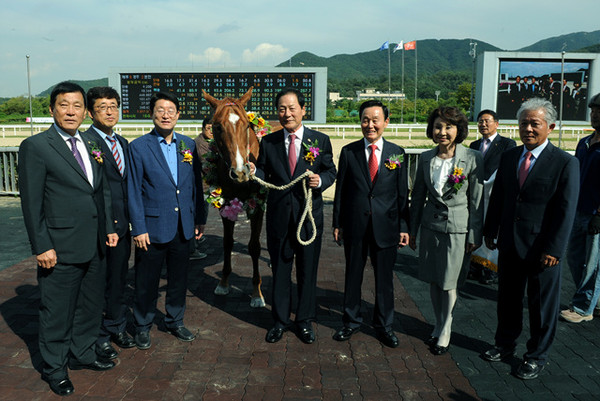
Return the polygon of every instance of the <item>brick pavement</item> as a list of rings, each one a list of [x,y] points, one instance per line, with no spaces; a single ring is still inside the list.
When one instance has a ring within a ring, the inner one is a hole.
[[[108,372],[74,371],[69,374],[75,386],[74,400],[433,400],[596,400],[600,390],[599,319],[578,326],[561,322],[549,365],[538,381],[524,382],[509,375],[520,359],[492,365],[479,358],[479,353],[489,347],[495,328],[495,287],[469,282],[461,292],[455,315],[454,333],[449,354],[433,357],[421,340],[430,334],[432,316],[427,285],[417,279],[416,257],[411,251],[402,251],[396,265],[395,291],[396,315],[394,326],[401,342],[398,349],[382,348],[371,328],[365,327],[348,342],[338,343],[330,338],[340,325],[342,312],[344,265],[343,251],[325,234],[318,280],[317,342],[306,346],[291,331],[277,344],[267,344],[263,338],[271,324],[269,291],[271,279],[264,239],[261,266],[267,309],[249,308],[251,290],[251,264],[243,243],[235,242],[234,271],[230,281],[234,288],[228,297],[214,296],[213,290],[217,283],[222,264],[220,223],[211,209],[204,248],[209,256],[204,260],[191,262],[186,325],[198,335],[193,343],[183,343],[166,333],[161,321],[164,310],[164,287],[161,292],[157,322],[151,333],[153,344],[149,350],[122,350],[116,368]],[[39,301],[34,258],[28,258],[0,272],[0,399],[49,400],[58,399],[40,379],[39,372],[41,362],[37,345],[37,308]],[[5,219],[18,220],[19,210],[0,197],[0,233],[3,244],[7,237]],[[373,310],[373,275],[370,266],[365,273],[363,306],[367,323]],[[249,226],[242,222],[236,225],[236,240],[243,241],[248,238]],[[564,274],[563,304],[574,289],[568,273]],[[331,205],[325,205],[325,222],[331,222]],[[128,296],[131,301],[133,277],[130,270]],[[524,340],[518,348],[524,353]],[[23,252],[16,246],[13,254]]]

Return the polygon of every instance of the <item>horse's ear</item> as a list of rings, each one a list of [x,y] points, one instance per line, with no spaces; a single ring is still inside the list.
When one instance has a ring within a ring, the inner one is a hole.
[[[246,107],[245,106],[251,97],[252,95],[253,86],[252,85],[249,89],[239,100],[242,107]]]
[[[218,100],[212,96],[207,93],[203,88],[202,90],[203,96],[209,104],[215,110],[218,104]]]

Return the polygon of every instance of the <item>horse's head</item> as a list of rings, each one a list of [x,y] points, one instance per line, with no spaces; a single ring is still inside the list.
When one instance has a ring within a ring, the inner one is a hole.
[[[239,99],[227,98],[219,100],[210,95],[203,90],[203,96],[214,110],[214,115],[212,119],[212,128],[215,141],[220,155],[223,160],[229,169],[228,173],[229,177],[240,182],[245,182],[249,180],[249,176],[250,170],[248,165],[248,161],[256,162],[256,158],[258,154],[258,142],[254,130],[247,117],[247,114],[244,108],[252,94],[252,87]]]

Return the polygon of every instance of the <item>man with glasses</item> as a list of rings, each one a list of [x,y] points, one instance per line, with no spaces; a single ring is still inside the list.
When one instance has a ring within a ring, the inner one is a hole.
[[[499,123],[497,115],[493,110],[485,109],[479,113],[477,119],[479,132],[482,136],[482,138],[472,142],[469,148],[483,152],[484,163],[484,188],[485,208],[487,212],[487,204],[500,162],[501,154],[505,151],[516,146],[516,142],[509,138],[503,137],[497,133]],[[479,279],[480,283],[485,284],[491,284],[497,281],[497,273],[481,266],[471,266],[469,277],[475,279]],[[475,252],[480,253],[485,251],[485,249],[481,249]],[[484,244],[481,248],[485,248]]]
[[[193,341],[196,337],[183,324],[187,286],[187,271],[189,266],[190,238],[200,239],[203,233],[206,216],[203,198],[200,193],[202,187],[201,164],[192,139],[174,131],[179,115],[179,102],[176,96],[169,92],[157,92],[150,98],[150,109],[155,128],[149,133],[132,141],[129,147],[130,174],[128,180],[128,203],[134,243],[136,248],[134,318],[136,331],[135,342],[138,349],[147,349],[151,347],[150,330],[155,316],[161,270],[165,263],[167,270],[167,288],[165,300],[166,315],[164,321],[167,330],[181,341]]]
[[[120,348],[131,348],[135,346],[134,339],[126,332],[127,314],[127,306],[125,300],[126,279],[131,248],[131,239],[129,227],[129,217],[127,209],[127,180],[129,165],[126,159],[128,141],[113,130],[119,120],[120,97],[117,91],[110,87],[93,87],[87,93],[88,113],[94,124],[85,132],[95,139],[97,145],[103,154],[106,176],[111,190],[112,206],[112,220],[119,238],[117,245],[112,248],[108,248],[106,258],[107,266],[104,315],[98,338],[96,342],[96,352],[99,357],[105,360],[110,360],[118,357],[118,352],[111,344],[111,340]]]

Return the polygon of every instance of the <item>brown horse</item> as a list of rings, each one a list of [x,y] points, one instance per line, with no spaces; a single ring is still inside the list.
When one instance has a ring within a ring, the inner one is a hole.
[[[222,191],[221,196],[227,202],[236,199],[242,203],[254,197],[260,190],[258,184],[250,181],[250,173],[248,162],[256,163],[259,151],[259,142],[253,126],[249,121],[244,108],[252,94],[252,86],[240,99],[226,98],[219,100],[208,94],[203,89],[203,96],[215,111],[212,120],[212,127],[217,151],[216,164],[216,182]],[[258,266],[261,248],[260,239],[264,212],[261,207],[255,207],[252,214],[249,213],[251,229],[251,234],[248,246],[248,250],[252,260],[253,268],[253,291],[250,306],[255,307],[264,307],[265,303],[261,290],[261,279]],[[231,258],[235,222],[220,213],[223,225],[223,241],[224,261],[221,280],[215,289],[215,295],[228,295],[230,288],[228,280],[232,271]]]

